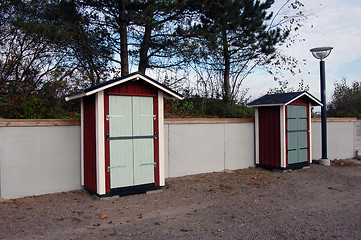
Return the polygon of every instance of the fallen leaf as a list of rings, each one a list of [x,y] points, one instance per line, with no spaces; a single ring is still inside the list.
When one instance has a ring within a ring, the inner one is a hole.
[[[15,198],[13,201],[14,204],[19,204],[19,203]]]
[[[111,221],[107,224],[116,224],[116,222],[115,221]]]
[[[105,219],[109,216],[104,214],[101,216],[100,215],[100,219]]]
[[[84,237],[86,237],[90,235],[90,233],[85,233],[81,235]]]
[[[184,232],[188,232],[188,230],[186,229],[181,229],[180,231]]]
[[[73,217],[72,220],[74,221],[81,222],[83,220],[80,218]]]
[[[223,222],[222,221],[218,221],[215,223],[219,224]]]
[[[259,179],[257,176],[255,176],[253,177],[251,178],[257,180]]]

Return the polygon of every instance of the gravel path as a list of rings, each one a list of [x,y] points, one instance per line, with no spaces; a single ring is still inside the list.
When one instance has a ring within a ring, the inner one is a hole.
[[[203,174],[171,179],[167,179],[166,188],[153,194],[142,194],[104,200],[99,200],[83,191],[76,191],[23,198],[0,203],[0,239],[168,239],[361,239],[361,162],[356,160],[335,161],[330,168],[312,163],[311,168],[282,173],[255,168],[217,173]]]

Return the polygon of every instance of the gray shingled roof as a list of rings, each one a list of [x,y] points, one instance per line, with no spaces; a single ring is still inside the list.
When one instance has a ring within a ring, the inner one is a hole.
[[[302,91],[304,92],[295,92],[276,94],[267,94],[255,100],[248,104],[248,106],[252,107],[265,106],[286,105],[295,100],[303,96],[307,96],[310,100],[312,105],[317,106],[322,106],[322,103],[316,98],[306,91]]]

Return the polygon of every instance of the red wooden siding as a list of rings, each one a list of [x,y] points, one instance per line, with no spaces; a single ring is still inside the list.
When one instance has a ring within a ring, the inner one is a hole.
[[[280,129],[280,109],[279,105],[274,107],[258,107],[259,131],[259,163],[260,165],[281,167],[281,152]]]
[[[289,104],[290,105],[308,105],[309,103],[309,99],[305,96],[303,96],[299,98]]]
[[[95,94],[84,98],[83,97],[84,117],[83,115],[84,120],[84,124],[83,129],[84,137],[83,141],[84,145],[84,186],[92,191],[97,192],[97,186],[96,179],[97,181],[96,170],[96,127],[95,104]]]
[[[150,84],[144,81],[138,81],[130,81],[113,87],[106,90],[108,95],[123,95],[142,96],[157,96],[157,92],[158,92],[157,88]]]

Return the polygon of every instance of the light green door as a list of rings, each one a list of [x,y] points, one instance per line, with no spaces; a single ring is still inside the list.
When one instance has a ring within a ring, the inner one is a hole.
[[[308,123],[307,114],[307,106],[299,105],[287,105],[287,132],[288,146],[287,150],[288,158],[288,164],[292,164],[304,162],[308,162],[308,132],[307,121]]]
[[[109,136],[108,138],[110,150],[110,165],[108,169],[110,172],[110,187],[114,188],[138,185],[150,183],[154,183],[154,139],[153,124],[154,120],[153,115],[153,97],[123,96],[115,96],[111,95],[109,98]]]

